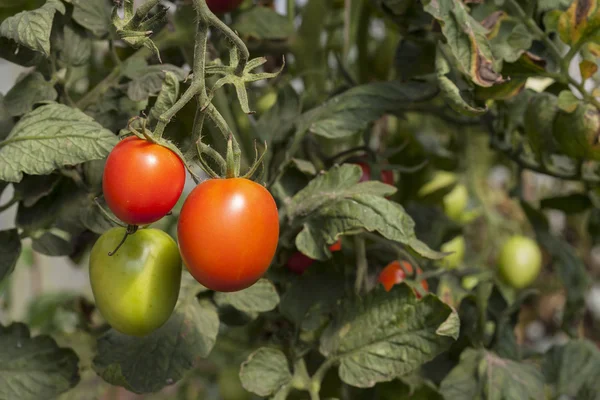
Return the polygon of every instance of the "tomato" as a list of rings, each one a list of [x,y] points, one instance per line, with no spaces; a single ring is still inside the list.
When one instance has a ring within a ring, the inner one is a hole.
[[[276,90],[270,90],[261,96],[258,100],[256,106],[258,113],[262,114],[266,112],[274,106],[277,101],[278,96]]]
[[[314,260],[300,252],[294,252],[289,258],[286,265],[289,270],[295,273],[300,275],[314,263]],[[341,251],[341,238],[337,242],[328,247],[331,252]]]
[[[458,183],[454,187],[443,199],[444,213],[451,219],[455,221],[460,222],[464,214],[468,204],[468,192],[466,187],[462,184]]]
[[[244,0],[205,0],[210,10],[215,14],[222,14],[230,12],[238,8],[243,1]]]
[[[106,231],[94,245],[91,252],[89,270],[91,287],[99,312],[114,329],[125,334],[135,336],[144,336],[163,325],[172,314],[179,294],[182,269],[181,260],[176,243],[169,235],[162,231],[154,229],[142,229],[127,237],[124,243],[112,256],[107,255],[116,249],[126,232],[125,228],[117,227]]]
[[[178,237],[180,251],[186,266],[195,279],[207,288],[217,291],[228,292],[241,290],[254,284],[268,269],[277,248],[279,232],[278,210],[271,194],[260,184],[244,178],[233,178],[229,179],[211,179],[201,183],[193,189],[183,204],[178,223]]]
[[[442,260],[442,263],[446,268],[451,269],[458,267],[462,262],[464,258],[465,252],[465,241],[464,236],[460,235],[441,245],[441,251],[451,253]]]
[[[384,287],[386,291],[390,291],[394,285],[400,283],[405,280],[406,277],[413,275],[414,271],[413,266],[409,263],[405,261],[399,262],[401,261],[394,260],[385,267],[381,272],[379,276],[379,281]],[[420,283],[424,291],[428,293],[429,289],[428,282],[423,279]],[[417,268],[415,279],[417,279],[423,272],[421,268]],[[421,298],[423,296],[414,287],[413,290],[417,298]]]
[[[542,261],[542,256],[540,248],[534,240],[526,237],[517,235],[512,237],[506,241],[501,250],[498,262],[499,264],[499,272],[500,276],[506,283],[515,288],[523,288],[531,284],[537,277],[541,271]]]
[[[163,217],[171,210],[178,200],[183,190],[185,182],[185,167],[181,159],[172,151],[162,146],[131,136],[118,143],[108,156],[103,173],[103,191],[107,205],[118,218],[129,225],[144,225],[157,221]]]
[[[362,182],[371,180],[371,167],[366,163],[361,162],[357,163],[361,168],[363,172],[359,182]],[[380,180],[384,183],[391,185],[394,185],[394,178],[393,171],[387,170],[381,170],[381,176]]]

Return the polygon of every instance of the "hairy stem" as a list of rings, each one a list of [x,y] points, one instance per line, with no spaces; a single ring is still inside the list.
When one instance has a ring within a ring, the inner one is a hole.
[[[365,239],[359,235],[354,236],[355,249],[356,265],[355,292],[356,294],[360,294],[365,285],[364,285],[367,274],[368,264],[366,256],[366,252]]]

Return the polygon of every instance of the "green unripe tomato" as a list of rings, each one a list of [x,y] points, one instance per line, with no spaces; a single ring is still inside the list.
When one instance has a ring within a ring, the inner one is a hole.
[[[445,257],[442,261],[443,266],[449,269],[453,269],[459,266],[463,261],[465,253],[465,241],[464,236],[460,235],[443,244],[441,247],[441,252],[451,252],[453,253]]]
[[[457,176],[453,173],[446,171],[437,171],[433,176],[431,180],[422,186],[421,187],[418,192],[418,195],[422,197],[427,196],[457,182]]]
[[[169,235],[162,231],[154,229],[142,229],[127,237],[124,243],[112,256],[107,255],[116,249],[126,232],[124,228],[117,227],[105,232],[97,241],[92,249],[90,259],[90,281],[93,293],[99,312],[114,329],[125,334],[135,336],[144,336],[163,325],[171,315],[177,300],[181,284],[182,262],[176,243]]]
[[[468,201],[468,191],[464,184],[458,183],[443,199],[444,213],[451,219],[455,221],[460,222],[467,207]]]
[[[261,96],[257,101],[256,107],[259,114],[263,114],[273,107],[277,100],[277,92],[273,90],[269,90],[269,91]]]
[[[519,289],[523,288],[531,284],[538,276],[541,270],[542,262],[542,254],[540,248],[534,240],[523,236],[513,236],[505,242],[501,250],[498,263],[500,277],[508,284],[513,287]]]
[[[470,290],[476,287],[479,283],[479,279],[478,277],[473,275],[469,275],[462,278],[461,283],[463,288],[467,290]]]

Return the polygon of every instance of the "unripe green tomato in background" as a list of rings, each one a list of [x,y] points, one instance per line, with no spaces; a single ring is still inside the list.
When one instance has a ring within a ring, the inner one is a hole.
[[[460,235],[447,242],[442,245],[440,250],[443,252],[451,252],[453,253],[445,257],[441,261],[443,266],[449,269],[453,269],[461,265],[464,259],[466,245],[464,236]]]
[[[468,192],[466,186],[458,182],[455,186],[450,193],[443,197],[444,213],[451,219],[455,221],[460,222],[468,204]]]
[[[263,114],[273,107],[277,100],[278,96],[276,90],[270,90],[258,98],[256,105],[257,110],[259,114]]]
[[[499,257],[498,264],[498,271],[501,278],[509,285],[515,288],[520,289],[528,286],[535,281],[541,271],[542,261],[542,254],[540,249],[535,241],[527,237],[517,235],[512,237],[506,241],[502,247]]]
[[[250,399],[250,393],[243,388],[239,375],[239,366],[228,366],[220,370],[219,373],[217,382],[219,387],[219,395],[222,400],[245,400]]]
[[[92,249],[90,259],[90,281],[97,308],[106,321],[116,330],[127,335],[138,336],[147,335],[164,324],[170,317],[177,301],[181,283],[182,263],[176,242],[165,232],[155,229],[142,229],[127,237],[122,246],[110,257],[108,253],[116,250],[127,229],[118,227],[105,232],[97,241]]]

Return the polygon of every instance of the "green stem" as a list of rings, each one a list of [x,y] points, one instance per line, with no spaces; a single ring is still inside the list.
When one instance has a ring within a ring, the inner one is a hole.
[[[2,212],[8,209],[18,202],[19,200],[20,199],[16,196],[15,195],[12,199],[5,204],[1,206],[0,207],[0,212]]]
[[[296,0],[287,0],[287,16],[290,23],[293,24],[295,19],[295,12]]]
[[[148,0],[148,1],[139,6],[136,11],[133,17],[130,21],[125,27],[125,29],[132,29],[135,27],[137,27],[153,8],[159,4],[161,0]]]
[[[208,115],[222,133],[227,141],[231,140],[232,144],[232,154],[233,160],[235,164],[235,176],[239,176],[240,168],[241,155],[241,151],[237,140],[230,130],[226,122],[220,113],[212,103],[209,103],[206,109]]]
[[[239,55],[239,62],[234,72],[237,76],[241,76],[249,59],[250,55],[248,50],[245,44],[240,37],[215,15],[210,10],[207,5],[205,0],[193,0],[198,14],[206,18],[208,23],[218,29],[234,44],[238,51]]]
[[[365,241],[363,237],[357,234],[354,238],[355,250],[356,263],[357,271],[356,269],[355,288],[355,293],[360,294],[365,285],[364,284],[367,274],[368,268],[368,264],[366,256],[366,250]]]

